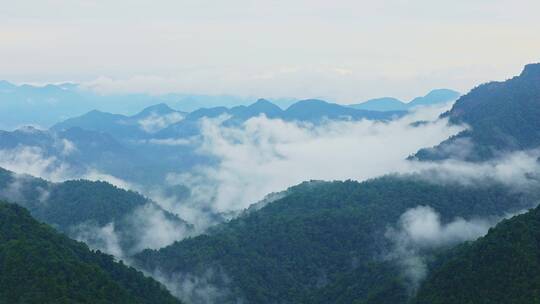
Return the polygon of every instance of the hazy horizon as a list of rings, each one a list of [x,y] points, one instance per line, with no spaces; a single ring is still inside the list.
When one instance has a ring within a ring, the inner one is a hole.
[[[17,83],[43,83],[76,82],[103,93],[176,93],[276,98],[321,98],[340,103],[351,103],[384,96],[407,100],[436,88],[449,88],[465,93],[477,84],[493,80],[504,80],[507,75],[517,75],[525,64],[540,61],[540,23],[533,12],[540,10],[540,3],[531,0],[453,1],[447,4],[425,0],[351,1],[328,2],[303,0],[260,2],[237,0],[220,3],[201,1],[77,1],[57,0],[50,2],[23,0],[2,8],[0,12],[0,36],[3,46],[0,50],[0,78]]]

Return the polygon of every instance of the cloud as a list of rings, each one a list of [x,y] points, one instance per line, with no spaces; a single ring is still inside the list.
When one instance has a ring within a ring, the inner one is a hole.
[[[47,179],[53,181],[63,181],[67,175],[68,177],[71,169],[69,165],[61,161],[55,156],[48,156],[40,147],[32,146],[18,146],[18,147],[11,149],[0,150],[0,167],[1,167],[19,174],[27,174]]]
[[[190,145],[192,144],[192,140],[188,139],[178,138],[179,139],[172,138],[169,138],[165,139],[151,139],[147,140],[147,143],[157,145],[176,146],[183,146]]]
[[[153,204],[147,204],[138,208],[124,219],[125,231],[136,238],[134,245],[130,249],[131,254],[147,249],[158,249],[169,245],[176,241],[183,239],[193,234],[192,230],[186,223],[170,217],[164,211]]]
[[[76,145],[72,142],[66,139],[62,139],[60,140],[61,146],[61,155],[64,156],[68,156],[72,154],[73,152],[77,151],[77,149]]]
[[[95,169],[89,169],[82,175],[78,177],[84,179],[92,181],[103,181],[113,185],[120,188],[127,190],[134,190],[134,191],[138,190],[138,186],[135,185],[122,179],[109,174],[107,174]]]
[[[426,260],[429,255],[430,250],[446,246],[451,246],[469,240],[474,240],[486,234],[491,227],[495,226],[498,222],[504,218],[508,218],[518,213],[508,214],[503,217],[492,217],[471,219],[467,220],[459,217],[449,222],[443,223],[438,212],[429,206],[418,206],[404,212],[401,216],[395,228],[389,228],[386,232],[385,236],[392,242],[392,250],[385,257],[386,260],[395,261],[401,268],[403,274],[410,284],[409,287],[411,293],[416,292],[421,282],[426,276],[428,272],[428,268]]]
[[[84,242],[94,249],[98,249],[113,255],[118,258],[124,259],[128,259],[135,254],[145,249],[158,249],[169,245],[176,241],[181,240],[189,236],[193,235],[193,229],[185,222],[168,214],[153,203],[148,203],[138,207],[131,212],[115,220],[104,225],[99,225],[92,221],[77,224],[69,229],[71,236],[80,241]]]
[[[114,223],[110,223],[100,227],[95,224],[87,222],[88,223],[83,223],[71,228],[70,234],[77,240],[85,243],[93,249],[97,249],[110,254],[118,258],[125,258],[124,252],[121,246],[119,237],[117,235]]]
[[[197,167],[188,172],[171,172],[166,180],[170,185],[181,184],[187,186],[191,191],[192,205],[200,207],[205,206],[218,213],[240,210],[262,199],[266,194],[280,191],[306,180],[340,180],[349,179],[362,180],[392,172],[408,171],[411,167],[405,159],[420,148],[436,144],[463,129],[457,126],[448,126],[445,119],[414,126],[412,123],[419,120],[430,120],[436,118],[442,108],[426,108],[391,122],[359,121],[327,121],[321,125],[317,125],[269,119],[263,116],[252,118],[239,127],[222,125],[219,120],[203,120],[202,124],[200,153],[218,160],[216,165]]]
[[[453,159],[437,162],[410,162],[408,171],[418,173],[417,176],[432,182],[439,183],[457,183],[471,186],[484,184],[487,182],[496,182],[510,186],[517,190],[526,190],[530,188],[538,186],[540,179],[540,162],[538,161],[540,156],[540,150],[536,149],[520,151],[505,154],[492,160],[480,163],[473,163],[462,161],[458,159]]]
[[[148,116],[144,118],[139,120],[138,123],[141,129],[148,133],[154,133],[171,125],[180,121],[185,117],[181,113],[175,112],[170,114],[161,115],[154,113],[152,113]]]
[[[244,303],[243,299],[232,296],[228,286],[230,279],[224,271],[218,266],[213,268],[208,268],[196,275],[191,273],[175,273],[166,275],[163,271],[157,269],[152,272],[151,276],[166,286],[171,293],[178,298],[187,303],[196,304],[231,303],[240,304]]]

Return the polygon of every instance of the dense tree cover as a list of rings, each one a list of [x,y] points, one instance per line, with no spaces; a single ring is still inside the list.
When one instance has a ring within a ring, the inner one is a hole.
[[[447,221],[457,216],[468,218],[485,215],[499,215],[510,209],[519,209],[529,205],[530,201],[522,194],[510,191],[504,186],[487,183],[479,187],[468,187],[455,184],[434,184],[413,176],[402,177],[388,176],[361,183],[352,181],[338,182],[306,182],[288,190],[288,195],[263,207],[217,227],[207,234],[181,241],[157,251],[147,250],[135,256],[136,264],[149,271],[158,270],[173,277],[177,274],[203,275],[210,269],[216,269],[227,275],[208,279],[215,285],[224,286],[230,291],[229,298],[219,300],[226,303],[241,298],[250,303],[269,303],[328,302],[349,303],[354,300],[395,303],[396,297],[403,297],[405,292],[393,265],[380,262],[381,253],[388,249],[389,241],[384,235],[388,226],[396,222],[406,210],[422,205],[430,205],[441,214],[442,220]],[[359,287],[358,283],[371,281],[371,284],[353,291],[343,291],[348,288]],[[379,284],[382,292],[377,292],[367,287]],[[378,269],[383,269],[378,279],[374,279]],[[390,295],[383,290],[394,290],[394,295]],[[342,282],[333,287],[331,282]]]
[[[492,303],[540,303],[540,207],[525,214],[503,221],[489,231],[487,235],[473,242],[462,244],[444,255],[439,263],[431,273],[421,288],[414,303],[420,304],[469,303],[473,304]]]
[[[115,222],[115,231],[123,237],[120,241],[125,249],[130,248],[133,244],[136,234],[133,230],[132,223],[126,220],[139,208],[149,206],[162,213],[166,219],[188,230],[193,228],[177,216],[162,209],[156,204],[136,192],[123,190],[105,182],[81,180],[76,180],[59,183],[53,183],[27,175],[17,175],[0,167],[0,199],[16,202],[29,210],[33,217],[48,224],[69,235],[75,233],[74,229],[81,224],[89,224],[93,226],[100,227],[112,222]]]
[[[449,118],[451,123],[470,125],[470,130],[465,131],[443,142],[439,146],[421,150],[416,154],[416,158],[426,160],[435,160],[456,157],[456,151],[461,150],[464,159],[475,161],[489,159],[503,152],[515,151],[540,147],[540,93],[540,64],[532,64],[526,66],[521,75],[503,82],[493,82],[481,85],[459,99],[450,111],[441,116]]]
[[[303,302],[307,304],[324,304],[328,303],[341,304],[347,304],[352,303],[357,304],[402,303],[406,303],[409,298],[409,292],[403,287],[407,285],[406,279],[401,276],[395,264],[389,261],[380,260],[382,261],[371,261],[362,265],[354,265],[353,270],[341,273],[332,281],[322,288],[318,288],[307,296]]]
[[[69,239],[63,235],[56,232],[50,227],[33,219],[28,211],[16,205],[0,202],[0,303],[180,303],[162,285],[138,271],[119,262],[115,262],[113,257],[99,252],[90,251],[86,245]]]

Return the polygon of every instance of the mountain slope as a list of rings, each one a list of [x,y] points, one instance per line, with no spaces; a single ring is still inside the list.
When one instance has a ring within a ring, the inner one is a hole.
[[[480,161],[492,158],[502,153],[535,148],[540,146],[540,88],[540,64],[530,64],[525,67],[521,75],[503,82],[493,82],[481,85],[459,99],[450,111],[441,116],[449,118],[452,124],[467,124],[471,128],[443,142],[436,147],[420,150],[414,157],[423,160],[437,160],[451,158],[456,150],[462,150],[460,158],[472,161]]]
[[[53,183],[26,175],[17,175],[0,167],[0,199],[13,201],[28,209],[35,218],[48,224],[74,238],[78,238],[92,228],[99,229],[112,225],[112,232],[117,233],[119,246],[124,251],[132,253],[143,249],[144,242],[139,241],[147,233],[140,230],[145,229],[151,231],[149,226],[153,217],[158,218],[178,230],[176,239],[180,239],[192,230],[191,226],[177,216],[166,211],[153,202],[135,192],[123,190],[105,182],[94,182],[83,180],[68,181],[60,183]],[[96,240],[96,247],[103,247]]]
[[[356,271],[361,276],[357,279],[367,281],[373,274],[371,262],[382,263],[380,253],[388,250],[391,241],[384,235],[388,225],[396,222],[402,213],[419,205],[430,205],[440,213],[444,221],[459,216],[466,218],[489,215],[500,215],[509,209],[520,208],[533,202],[521,194],[509,191],[502,185],[484,185],[479,188],[454,185],[433,184],[416,178],[385,177],[361,183],[353,182],[307,182],[288,190],[287,196],[218,227],[208,234],[185,240],[156,251],[145,251],[135,256],[136,265],[150,272],[159,272],[172,281],[179,276],[203,276],[210,283],[227,289],[232,293],[218,301],[224,303],[231,303],[240,298],[249,303],[281,303],[316,302],[309,296],[319,289],[352,271]],[[385,270],[380,281],[397,287],[396,297],[406,298],[405,282],[393,280],[398,272],[394,264],[375,265]],[[369,291],[354,293],[355,298],[342,301],[365,300],[370,296]],[[209,272],[216,274],[209,278],[204,275]]]
[[[5,303],[181,303],[169,294],[161,285],[134,269],[114,261],[112,257],[98,252],[92,252],[83,244],[69,239],[45,225],[35,221],[24,208],[0,201],[0,302]]]
[[[442,264],[437,266],[428,277],[420,290],[414,303],[422,304],[465,303],[540,303],[540,207],[526,213],[502,222],[489,231],[487,235],[475,241],[461,245],[445,255]]]
[[[407,105],[410,108],[421,106],[433,105],[437,104],[444,103],[455,100],[460,96],[460,93],[452,90],[446,89],[438,89],[430,91],[427,95],[421,97],[417,97],[410,101]]]

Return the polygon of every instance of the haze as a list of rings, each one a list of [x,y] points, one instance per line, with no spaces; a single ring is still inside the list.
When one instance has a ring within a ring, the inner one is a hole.
[[[540,22],[536,15],[540,8],[540,3],[534,0],[416,1],[396,0],[374,1],[321,1],[317,0],[267,1],[185,1],[78,1],[68,0],[38,1],[22,0],[0,6],[0,78],[21,83],[79,82],[103,93],[125,92],[223,94],[260,97],[322,98],[340,103],[357,102],[368,98],[391,95],[406,100],[437,87],[446,87],[465,92],[476,84],[517,74],[525,63],[538,61],[540,50]]]

